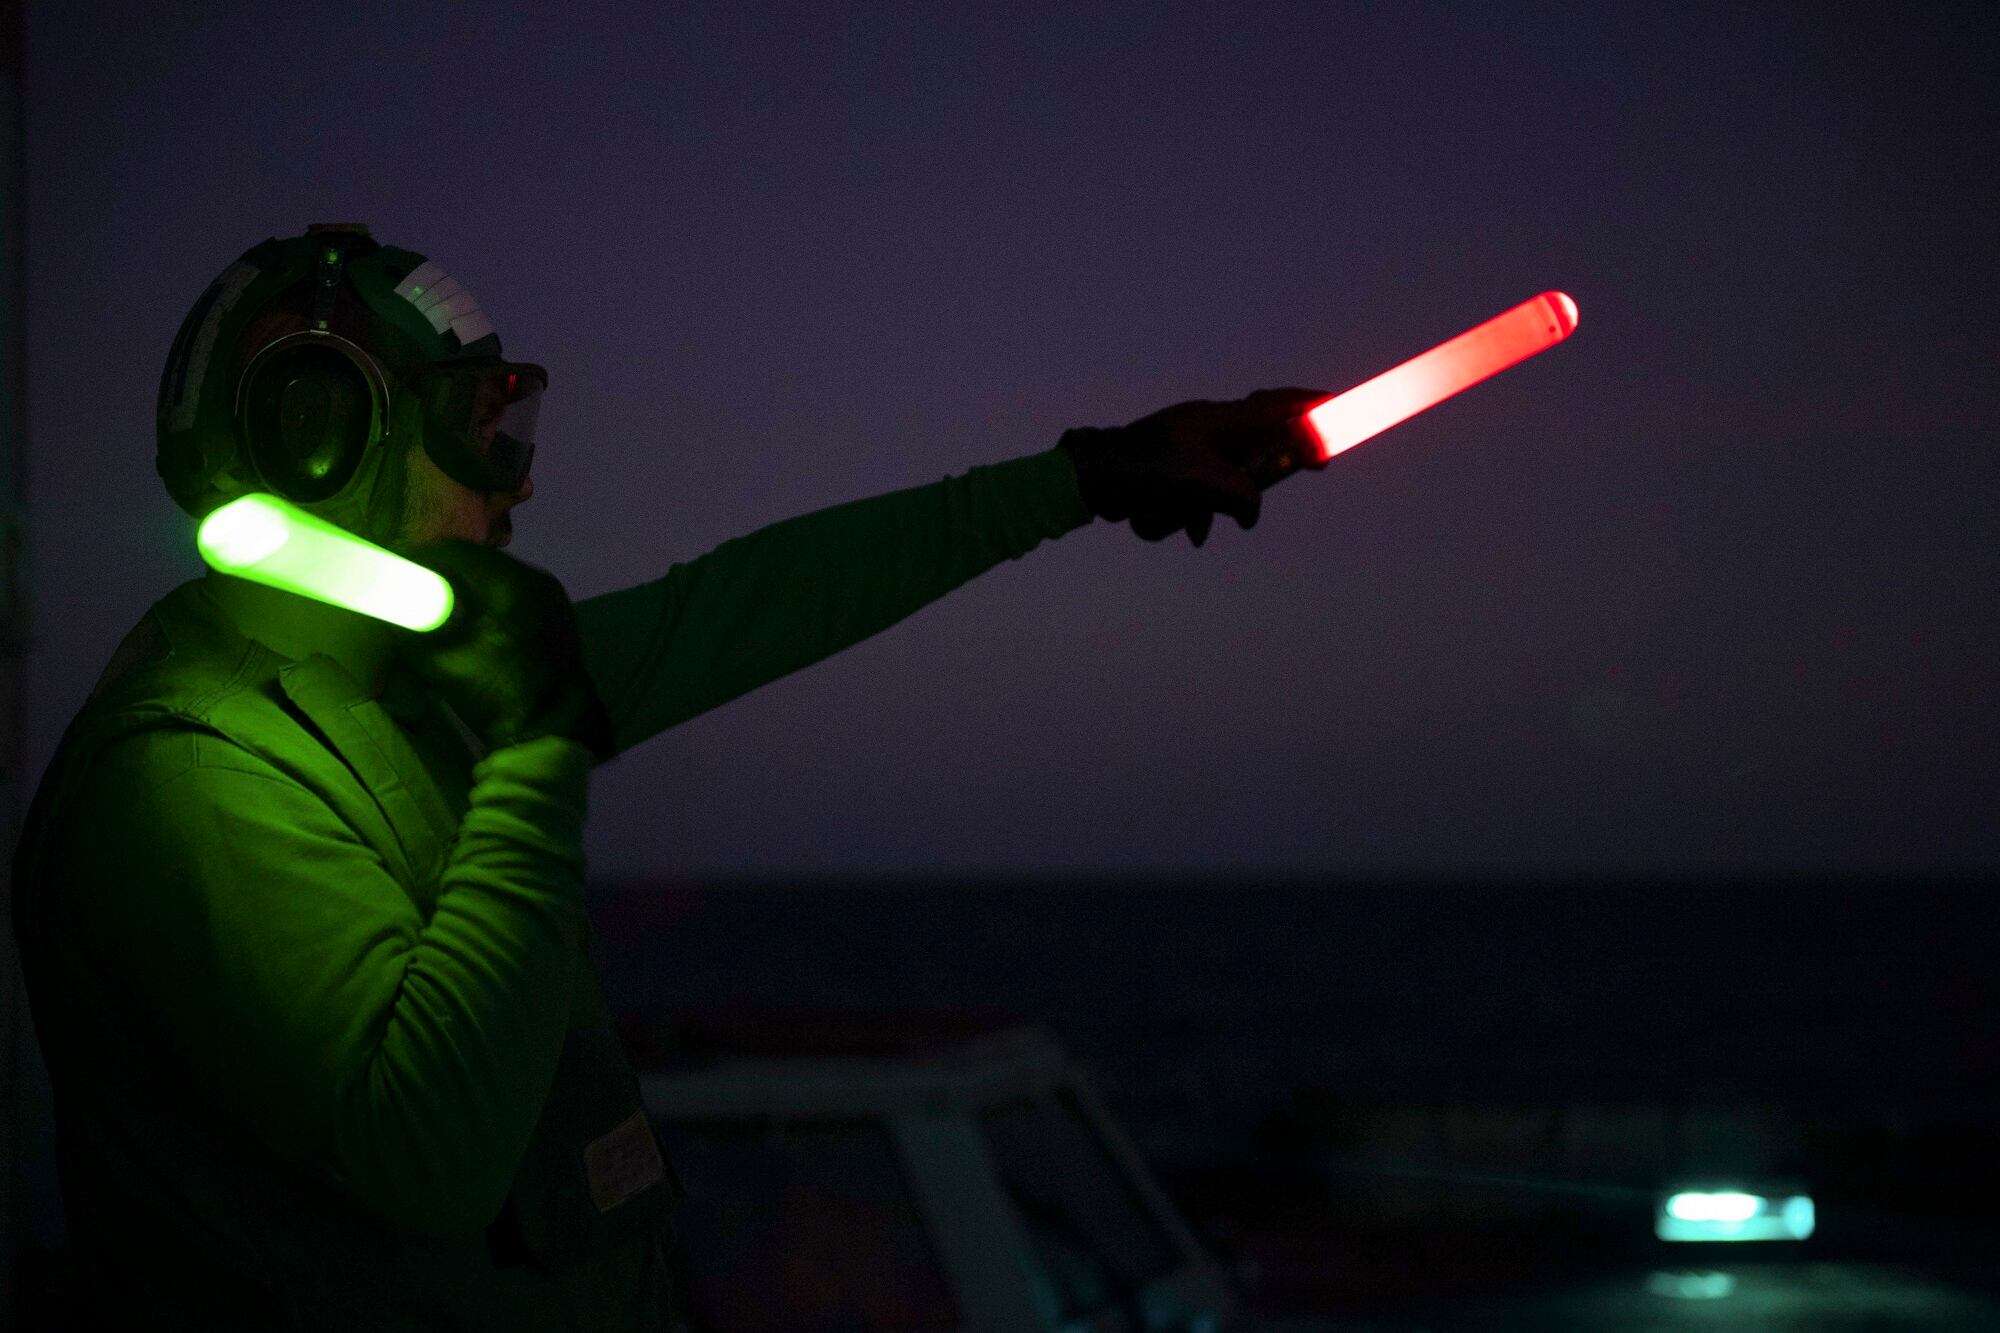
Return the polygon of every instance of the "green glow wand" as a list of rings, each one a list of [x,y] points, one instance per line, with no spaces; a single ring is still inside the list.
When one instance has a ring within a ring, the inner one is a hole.
[[[324,602],[419,632],[437,629],[449,618],[455,603],[451,586],[441,575],[310,514],[273,494],[251,493],[221,506],[201,521],[196,542],[204,561],[217,571]]]

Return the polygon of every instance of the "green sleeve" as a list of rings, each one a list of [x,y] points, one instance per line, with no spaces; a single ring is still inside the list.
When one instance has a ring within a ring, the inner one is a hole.
[[[613,717],[621,750],[878,633],[992,567],[1090,522],[1068,454],[1055,450],[972,469],[967,474],[794,517],[730,541],[650,582],[585,600],[577,605],[588,667]]]
[[[474,1235],[499,1212],[554,1078],[577,984],[583,923],[581,846],[590,752],[553,736],[495,751],[476,766],[469,805],[428,922],[378,855],[318,795],[274,767],[212,733],[153,729],[113,742],[97,757],[66,822],[64,921],[108,1003],[206,1088],[224,1110],[280,1152],[343,1183],[361,1203],[393,1222],[446,1238]]]

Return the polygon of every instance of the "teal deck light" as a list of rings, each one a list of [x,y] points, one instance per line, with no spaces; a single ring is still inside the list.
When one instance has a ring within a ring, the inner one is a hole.
[[[449,618],[454,602],[451,586],[442,576],[306,512],[275,495],[253,492],[220,507],[201,521],[196,542],[204,561],[217,571],[311,598],[417,631],[435,630]]]
[[[1661,1202],[1656,1219],[1656,1236],[1663,1241],[1686,1242],[1747,1241],[1803,1241],[1811,1235],[1815,1226],[1814,1202],[1808,1195],[1764,1196],[1733,1190],[1683,1191],[1669,1195]]]

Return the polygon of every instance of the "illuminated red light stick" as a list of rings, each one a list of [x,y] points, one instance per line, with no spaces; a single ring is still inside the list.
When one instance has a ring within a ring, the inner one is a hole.
[[[1561,341],[1577,328],[1577,304],[1565,293],[1549,290],[1314,407],[1303,416],[1322,452],[1305,466],[1314,466]]]

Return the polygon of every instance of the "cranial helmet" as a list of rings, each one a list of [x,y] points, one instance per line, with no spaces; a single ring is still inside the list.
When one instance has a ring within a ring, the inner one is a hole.
[[[298,237],[266,240],[248,251],[207,287],[180,327],[163,372],[158,399],[156,468],[178,505],[196,518],[249,491],[273,492],[338,525],[385,541],[402,518],[404,468],[385,463],[418,443],[446,475],[481,492],[514,493],[524,483],[533,452],[535,416],[548,378],[540,366],[503,360],[499,340],[472,296],[421,254],[377,244],[360,224],[319,224]]]

